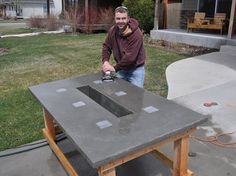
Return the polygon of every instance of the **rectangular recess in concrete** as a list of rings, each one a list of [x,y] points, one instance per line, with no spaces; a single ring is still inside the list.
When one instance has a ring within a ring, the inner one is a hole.
[[[78,87],[77,89],[86,95],[100,105],[107,110],[113,114],[117,117],[120,117],[125,116],[133,113],[122,106],[112,100],[106,96],[89,86],[81,86],[83,87]]]

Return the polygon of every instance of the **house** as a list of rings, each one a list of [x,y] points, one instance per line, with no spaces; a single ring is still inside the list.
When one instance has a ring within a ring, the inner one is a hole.
[[[60,0],[0,0],[0,13],[1,13],[3,17],[10,17],[25,18],[29,18],[33,16],[46,16],[48,13],[48,3],[46,2],[49,2],[50,12],[51,14],[60,15],[62,11],[62,1]]]
[[[73,20],[77,22],[76,23],[77,29],[78,29],[83,32],[90,33],[94,31],[107,30],[112,26],[114,18],[114,10],[116,7],[121,5],[124,0],[63,0],[63,12],[70,13],[73,9],[75,14],[76,12],[76,19]]]
[[[215,48],[219,48],[221,44],[226,44],[234,38],[236,33],[235,28],[236,30],[236,0],[155,0],[155,9],[154,28],[151,32],[151,38],[176,42],[181,42],[189,44],[196,44],[200,46],[203,46]],[[216,39],[212,37],[212,40],[208,41],[204,40],[198,43],[200,39],[199,37],[193,38],[190,37],[191,35],[193,36],[197,34],[205,34],[203,33],[211,34],[220,35],[219,31],[207,29],[208,30],[198,30],[202,33],[187,33],[187,21],[194,16],[195,12],[203,12],[206,14],[206,18],[212,19],[216,13],[222,13],[226,14],[226,18],[224,28],[223,35],[218,37],[221,41],[214,41],[219,43],[215,45],[211,42]],[[175,31],[182,31],[182,33],[179,33]],[[186,37],[189,37],[187,42]],[[169,32],[174,30],[175,32]],[[224,40],[222,40],[223,36]]]
[[[124,0],[0,0],[0,16],[6,17],[29,18],[33,16],[45,16],[50,13],[50,14],[61,15],[65,17],[74,28],[75,25],[77,29],[83,32],[89,33],[95,31],[105,31],[109,29],[112,25],[114,21],[114,10],[116,7],[121,5]]]

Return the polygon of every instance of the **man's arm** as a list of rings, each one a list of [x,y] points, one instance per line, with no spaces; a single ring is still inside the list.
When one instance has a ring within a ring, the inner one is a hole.
[[[106,38],[104,44],[103,42],[102,55],[102,69],[104,72],[109,71],[115,71],[114,67],[109,63],[110,56],[112,52],[112,46],[111,42],[110,37],[111,34],[109,32]]]

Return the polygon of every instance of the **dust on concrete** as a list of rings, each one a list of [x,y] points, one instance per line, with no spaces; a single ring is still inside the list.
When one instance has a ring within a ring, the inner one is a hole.
[[[154,40],[149,37],[145,37],[145,43],[152,46],[171,52],[172,52],[183,55],[190,57],[195,56],[201,55],[213,52],[219,51],[219,49],[209,48],[198,46],[194,46],[186,44],[180,43],[175,43],[162,40]]]

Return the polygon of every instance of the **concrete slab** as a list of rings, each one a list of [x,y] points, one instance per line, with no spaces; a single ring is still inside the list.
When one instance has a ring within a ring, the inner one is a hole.
[[[173,63],[167,67],[166,72],[166,76],[168,84],[168,94],[167,99],[171,99],[189,94],[198,91],[206,89],[220,85],[236,79],[236,57],[226,52],[216,52],[203,55],[185,59]]]
[[[216,146],[206,142],[201,142],[194,139],[190,140],[190,152],[194,153],[197,155],[193,157],[189,157],[189,166],[190,170],[194,172],[194,175],[199,176],[234,176],[236,172],[236,164],[235,166],[236,158],[236,153],[235,148],[224,148]],[[171,145],[167,145],[163,147],[160,150],[170,156],[173,155],[172,148],[174,147]],[[204,135],[204,131],[200,130],[194,135]]]
[[[235,116],[236,112],[236,97],[235,93],[236,87],[236,80],[234,80],[217,86],[200,91],[195,92],[172,99],[175,102],[191,109],[200,113],[205,114],[212,115],[208,122],[198,127],[198,131],[193,135],[196,136],[203,137],[203,138],[223,133],[234,132],[236,131],[236,120]],[[230,146],[221,147],[212,144],[208,142],[203,142],[196,140],[192,140],[190,147],[190,151],[194,152],[198,155],[195,157],[190,157],[190,167],[197,175],[206,176],[210,176],[235,175],[236,171],[236,154],[235,145],[230,148]],[[227,135],[222,137],[221,140],[224,142],[232,142],[236,141],[236,132],[232,135]],[[206,102],[215,102],[219,104],[211,107],[205,107],[204,104]]]
[[[220,52],[224,52],[231,55],[236,56],[236,46],[228,45],[223,45],[222,47],[221,45]]]
[[[56,157],[48,146],[43,146],[45,147],[38,148],[34,150],[30,150],[30,151],[18,154],[0,158],[0,175],[3,176],[65,176],[67,175],[64,170],[60,163],[58,161]],[[12,152],[16,151],[15,148],[14,150],[8,151],[4,151],[5,155],[7,152]],[[3,153],[3,152],[0,152],[0,157]]]
[[[200,127],[198,128],[202,128],[206,131],[206,135],[213,135],[222,132],[236,131],[236,120],[235,116],[236,112],[236,96],[235,92],[236,88],[236,80],[234,80],[214,87],[183,96],[173,99],[172,100],[182,105],[202,114],[211,115],[211,119],[208,120],[212,123],[211,124],[206,126]],[[218,104],[211,107],[207,107],[203,104],[207,102],[215,102]]]
[[[235,93],[236,87],[236,79],[235,75],[236,65],[235,50],[233,46],[223,46],[220,52],[213,53],[187,59],[173,63],[167,69],[167,78],[169,87],[168,98],[181,105],[200,113],[209,115],[212,117],[205,123],[198,127],[198,131],[193,135],[203,137],[207,137],[229,132],[236,132],[236,121],[235,117],[236,111],[236,97]],[[235,146],[217,146],[210,143],[192,139],[190,146],[190,150],[196,153],[196,157],[190,157],[190,167],[197,175],[206,176],[212,176],[235,175],[236,171],[236,153]],[[222,136],[222,142],[232,142],[236,141],[236,135],[235,133],[231,135]],[[204,106],[204,104],[209,102],[215,102],[215,105],[208,107]]]
[[[151,30],[150,34],[152,39],[161,40],[177,43],[183,43],[195,46],[200,46],[204,47],[220,49],[220,46],[229,44],[230,45],[235,45],[236,47],[236,40],[234,39],[228,39],[226,35],[209,34],[205,33],[189,33],[185,30],[177,30],[165,29],[163,30]]]

